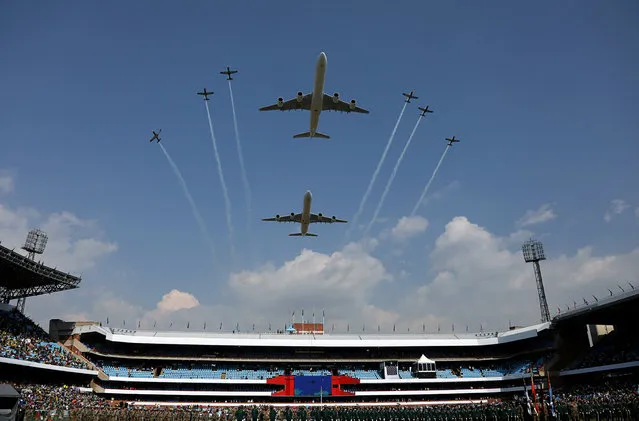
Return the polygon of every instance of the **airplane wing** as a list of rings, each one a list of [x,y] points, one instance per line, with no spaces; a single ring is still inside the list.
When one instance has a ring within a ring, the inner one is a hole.
[[[297,214],[293,215],[287,214],[289,215],[285,215],[273,218],[266,218],[262,219],[262,221],[271,222],[298,222],[298,224],[301,220],[301,214]]]
[[[259,110],[262,111],[281,110],[279,111],[302,110],[310,110],[311,103],[312,97],[312,93],[308,93],[302,97],[302,101],[298,101],[297,97],[283,102],[281,106],[277,104],[272,105],[260,108]]]
[[[310,223],[347,223],[347,221],[346,220],[342,220],[332,217],[327,217],[320,214],[313,214],[313,212],[310,216]]]
[[[323,110],[331,111],[346,112],[348,113],[353,112],[369,114],[369,111],[362,108],[355,106],[352,110],[350,103],[340,100],[334,103],[334,97],[326,94],[324,94],[323,99]]]

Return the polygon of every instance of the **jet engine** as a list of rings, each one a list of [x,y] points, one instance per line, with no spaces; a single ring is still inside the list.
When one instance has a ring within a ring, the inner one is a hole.
[[[321,218],[323,215],[321,212],[317,214],[319,215],[318,216]]]
[[[335,92],[337,93],[334,93],[332,100],[333,100],[333,103],[338,103],[339,101],[339,93]]]
[[[332,216],[332,220],[335,221],[337,219],[336,216]]]
[[[290,216],[293,217],[295,216],[295,213],[293,212],[291,212]]]
[[[281,108],[283,106],[284,102],[282,97],[281,97],[277,99],[277,106]]]
[[[354,99],[353,98],[350,102],[349,106],[351,110],[354,110],[356,107],[356,100]]]
[[[302,92],[298,92],[297,95],[297,99],[296,97],[297,102],[301,103],[303,99],[303,94]]]
[[[281,217],[279,214],[275,216],[276,220],[279,221]]]

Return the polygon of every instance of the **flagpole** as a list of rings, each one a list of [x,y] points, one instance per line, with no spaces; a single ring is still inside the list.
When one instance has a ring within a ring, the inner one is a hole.
[[[323,308],[322,313],[322,329],[323,333],[325,330],[325,326],[324,328],[325,322],[325,312]]]

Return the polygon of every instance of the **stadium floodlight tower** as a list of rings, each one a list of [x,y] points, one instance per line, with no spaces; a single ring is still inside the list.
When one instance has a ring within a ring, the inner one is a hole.
[[[541,313],[541,323],[550,322],[550,314],[547,303],[539,261],[546,260],[543,248],[543,244],[539,241],[531,239],[523,243],[522,250],[524,259],[526,263],[533,263],[538,293],[539,302]]]
[[[24,247],[23,245],[22,249],[28,252],[28,259],[35,260],[36,254],[40,255],[44,252],[48,239],[48,235],[39,229],[34,229],[28,232]],[[17,303],[17,307],[20,312],[24,313],[24,310],[26,298],[24,297],[19,298]]]

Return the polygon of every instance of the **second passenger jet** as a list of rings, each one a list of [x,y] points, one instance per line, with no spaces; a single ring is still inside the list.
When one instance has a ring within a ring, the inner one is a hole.
[[[297,214],[293,212],[289,215],[280,216],[276,214],[275,218],[270,218],[262,219],[262,221],[277,222],[293,222],[301,224],[301,229],[299,233],[294,233],[288,235],[290,236],[308,236],[317,237],[317,235],[308,232],[309,224],[316,223],[346,223],[347,221],[338,219],[334,216],[330,217],[323,216],[322,213],[315,214],[311,213],[312,195],[310,191],[307,191],[304,196],[302,213]]]
[[[317,132],[320,114],[323,110],[345,112],[349,113],[353,112],[369,114],[368,110],[357,107],[355,99],[353,99],[348,103],[339,99],[339,93],[335,93],[331,96],[324,93],[324,84],[327,61],[326,53],[321,52],[316,63],[316,69],[313,92],[304,95],[302,91],[298,92],[296,98],[285,101],[280,96],[276,104],[260,108],[260,111],[281,110],[279,111],[302,110],[308,110],[311,112],[310,121],[310,131],[292,136],[295,138],[310,138],[315,137],[329,139],[330,136]]]

